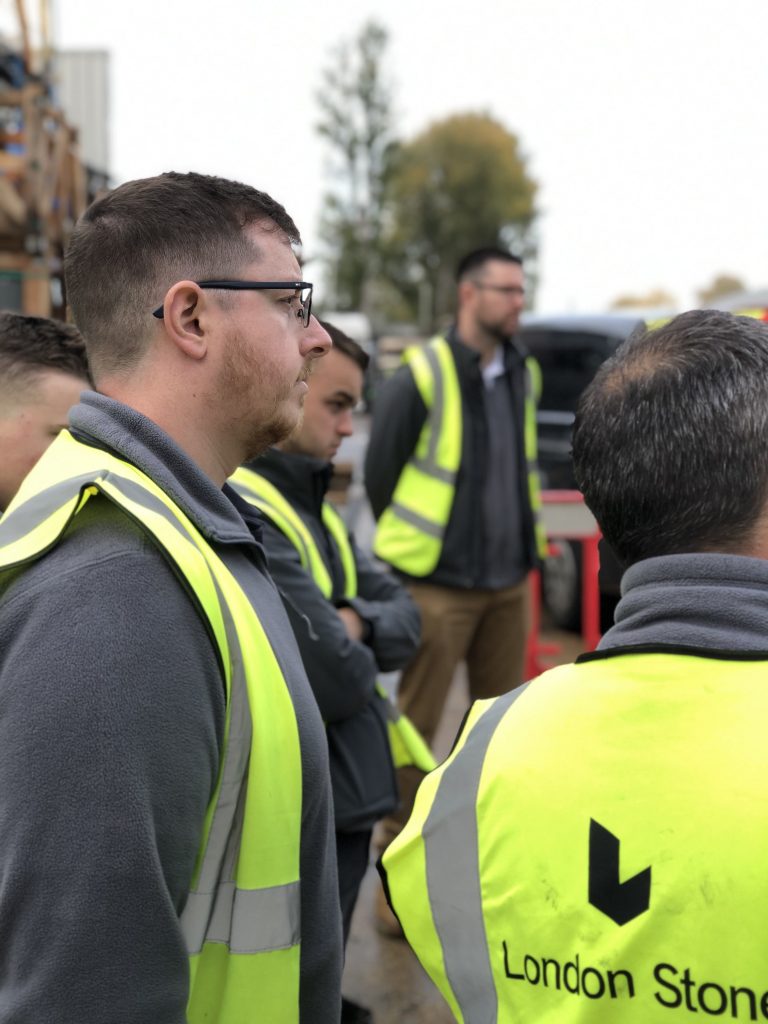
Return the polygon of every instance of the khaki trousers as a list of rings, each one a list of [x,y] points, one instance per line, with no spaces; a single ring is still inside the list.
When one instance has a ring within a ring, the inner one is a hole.
[[[466,661],[471,701],[501,695],[523,682],[526,646],[529,628],[529,587],[527,579],[516,586],[499,590],[463,590],[424,583],[409,583],[409,590],[421,613],[422,640],[420,649],[402,674],[398,694],[398,703],[431,746],[441,718],[450,686],[457,667],[462,661]],[[382,841],[385,846],[398,833],[410,815],[416,790],[424,775],[417,768],[398,769],[401,804],[398,813],[382,823]]]

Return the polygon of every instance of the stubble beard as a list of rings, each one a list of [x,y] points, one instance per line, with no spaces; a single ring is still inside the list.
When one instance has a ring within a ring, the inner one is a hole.
[[[496,321],[492,322],[486,321],[480,323],[483,330],[489,338],[493,338],[498,343],[502,343],[506,341],[517,332],[519,325],[519,318],[515,320],[511,329],[506,329],[505,323]]]
[[[243,437],[247,460],[255,458],[262,454],[269,448],[287,438],[297,427],[302,415],[302,409],[294,407],[288,401],[291,389],[287,389],[282,395],[272,394],[272,404],[257,421],[249,418],[244,423]]]
[[[244,453],[244,461],[249,461],[264,453],[267,449],[284,440],[297,428],[303,414],[303,395],[300,406],[290,399],[296,380],[287,385],[264,373],[261,365],[254,359],[248,356],[246,348],[238,337],[228,349],[222,374],[220,394],[225,402],[243,410],[240,421],[232,426],[239,434]],[[252,400],[255,394],[260,399],[261,411],[255,417]],[[307,363],[299,376],[299,380],[306,380],[312,369],[311,364]]]
[[[244,438],[245,456],[245,461],[249,461],[258,457],[271,447],[286,439],[296,428],[300,420],[300,416],[290,420],[284,413],[282,417],[276,414],[273,418],[260,425],[254,427]]]

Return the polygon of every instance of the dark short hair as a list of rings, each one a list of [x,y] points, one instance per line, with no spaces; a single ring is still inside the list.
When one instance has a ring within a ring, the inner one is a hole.
[[[573,457],[576,480],[608,543],[626,566],[653,556],[706,551],[744,553],[768,497],[768,324],[718,311],[698,310],[682,314],[656,330],[639,332],[626,341],[600,369],[580,400],[573,433]]]
[[[56,370],[82,379],[86,382],[90,381],[88,364],[83,338],[75,326],[59,321],[41,317],[23,315],[8,311],[0,311],[0,383],[17,386],[44,370]]]
[[[503,249],[495,247],[485,247],[468,252],[459,262],[456,272],[456,281],[460,282],[478,271],[483,269],[488,262],[499,261],[516,264],[522,266],[521,258]]]
[[[321,325],[331,337],[334,349],[338,350],[351,359],[357,364],[365,374],[369,365],[370,359],[368,355],[361,346],[357,342],[331,323],[324,321],[319,321]]]
[[[125,370],[135,365],[147,346],[152,323],[151,311],[160,304],[167,289],[178,280],[186,278],[197,280],[234,276],[258,255],[243,232],[249,225],[263,222],[265,228],[282,231],[288,241],[298,243],[299,231],[282,206],[266,194],[242,183],[203,174],[167,172],[158,176],[125,183],[94,202],[85,212],[74,229],[65,258],[66,295],[76,322],[84,335],[94,375]]]

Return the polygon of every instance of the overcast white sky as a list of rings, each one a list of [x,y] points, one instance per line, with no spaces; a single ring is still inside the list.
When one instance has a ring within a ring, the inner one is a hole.
[[[768,286],[768,2],[764,0],[520,0],[453,5],[441,0],[387,0],[386,5],[350,0],[294,0],[290,5],[239,0],[133,0],[124,6],[97,0],[55,0],[56,41],[63,48],[103,48],[112,52],[112,171],[117,182],[170,169],[205,171],[248,181],[282,201],[301,228],[308,256],[317,250],[317,222],[324,181],[325,151],[313,128],[318,115],[314,97],[331,46],[356,32],[367,17],[376,16],[391,32],[389,70],[393,83],[401,137],[411,136],[436,119],[458,111],[488,111],[519,135],[539,188],[542,279],[537,308],[547,311],[602,309],[621,292],[642,293],[661,285],[675,294],[681,307],[694,302],[694,292],[720,271],[736,273],[751,287]]]

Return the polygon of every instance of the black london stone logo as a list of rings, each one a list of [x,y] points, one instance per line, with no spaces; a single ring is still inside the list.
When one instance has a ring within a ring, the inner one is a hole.
[[[589,903],[619,925],[624,925],[649,909],[650,902],[651,868],[647,868],[623,882],[620,881],[620,839],[591,818],[589,838]]]

